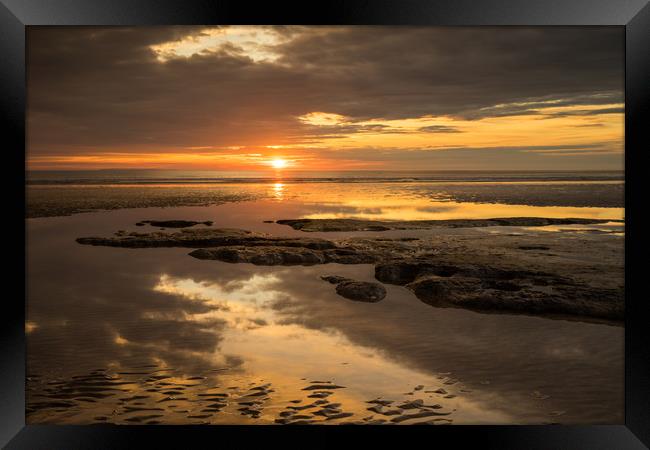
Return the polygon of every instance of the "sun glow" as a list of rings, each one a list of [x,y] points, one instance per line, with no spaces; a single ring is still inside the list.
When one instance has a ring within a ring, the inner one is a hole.
[[[270,165],[275,169],[282,169],[286,167],[287,167],[288,162],[285,160],[280,158],[276,158],[270,161]]]

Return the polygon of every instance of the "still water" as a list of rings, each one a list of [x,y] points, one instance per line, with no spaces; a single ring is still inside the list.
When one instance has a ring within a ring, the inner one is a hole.
[[[395,405],[421,400],[437,414],[398,423],[597,423],[623,423],[623,327],[524,316],[482,314],[459,309],[434,308],[421,302],[405,287],[386,285],[388,296],[379,303],[355,303],[340,297],[319,276],[334,274],[373,282],[373,265],[326,265],[303,267],[267,267],[199,260],[187,256],[188,249],[129,249],[83,246],[74,241],[79,236],[109,235],[118,230],[143,231],[133,224],[146,219],[214,220],[214,227],[232,227],[283,235],[302,235],[301,231],[262,221],[303,217],[319,218],[430,219],[504,217],[517,216],[623,218],[622,207],[539,206],[432,199],[428,192],[413,187],[394,189],[370,184],[313,186],[280,182],[260,185],[264,192],[260,200],[203,207],[128,209],[28,220],[27,262],[28,266],[27,333],[29,423],[274,423],[284,410],[329,423],[375,418],[390,419],[367,410],[372,399],[393,400]],[[317,398],[337,405],[341,417],[312,416]],[[375,233],[309,233],[313,236],[335,237]],[[621,224],[612,224],[620,231],[603,237],[623,242]],[[557,229],[518,229],[524,233],[559,233]],[[486,229],[465,231],[490,236]],[[256,414],[241,410],[254,405]]]

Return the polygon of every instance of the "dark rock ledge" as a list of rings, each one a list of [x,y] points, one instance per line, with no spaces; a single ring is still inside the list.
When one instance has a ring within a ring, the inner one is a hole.
[[[200,225],[212,226],[214,222],[210,221],[200,221],[178,220],[144,220],[137,223],[136,222],[136,226],[143,226],[148,224],[155,227],[168,228],[182,228],[191,227],[202,224]]]
[[[346,246],[341,246],[332,241],[315,238],[288,238],[270,236],[237,229],[184,229],[175,233],[164,233],[160,232],[144,233],[131,232],[114,237],[94,237],[78,238],[76,242],[86,245],[134,248],[167,247],[175,247],[198,248],[189,254],[198,259],[210,259],[233,263],[250,263],[258,265],[309,265],[330,263],[349,264],[374,263],[378,257],[377,252]]]
[[[276,223],[290,226],[294,229],[307,232],[335,232],[368,231],[409,230],[442,227],[454,228],[467,227],[512,226],[538,226],[559,225],[592,224],[606,223],[611,221],[621,222],[618,220],[571,218],[514,217],[512,218],[470,219],[436,220],[390,221],[384,221],[349,219],[288,219],[275,221]]]
[[[339,276],[323,276],[322,279],[336,285],[336,290],[337,294],[350,300],[362,302],[375,303],[384,299],[386,295],[386,290],[380,283],[358,281]]]
[[[416,240],[357,238],[333,240],[303,237],[276,237],[244,230],[201,228],[181,230],[173,233],[124,233],[114,237],[88,237],[76,239],[80,244],[132,248],[163,247],[181,247],[197,249],[189,254],[197,259],[210,259],[234,263],[250,263],[260,265],[307,265],[333,263],[348,264],[375,264],[375,278],[382,283],[400,285],[410,290],[423,302],[436,307],[459,307],[481,312],[516,313],[551,316],[581,320],[623,323],[624,301],[622,283],[622,263],[612,259],[614,254],[607,260],[601,259],[602,249],[594,244],[586,245],[574,239],[563,241],[562,249],[550,256],[536,257],[533,250],[524,252],[511,245],[513,241],[534,247],[541,238],[516,236],[482,237],[469,241],[433,236]],[[337,292],[347,298],[360,301],[380,301],[384,287],[370,283],[373,287],[340,277],[330,277],[326,280],[337,285]],[[599,243],[612,251],[623,252],[611,244]]]
[[[384,283],[402,285],[409,289],[423,302],[436,307],[458,307],[481,312],[497,312],[563,316],[610,321],[624,321],[624,298],[623,289],[596,287],[576,281],[569,277],[540,271],[532,271],[517,269],[508,269],[478,264],[465,264],[437,263],[431,260],[414,259],[381,263],[375,266],[375,278]]]

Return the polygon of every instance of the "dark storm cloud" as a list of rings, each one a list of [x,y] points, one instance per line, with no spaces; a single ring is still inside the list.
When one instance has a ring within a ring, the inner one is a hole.
[[[399,132],[379,125],[373,129],[354,123],[373,119],[398,119],[442,115],[470,119],[517,114],[536,114],[535,107],[552,106],[609,104],[623,101],[623,31],[617,28],[541,28],[285,27],[276,30],[288,40],[272,49],[280,55],[275,63],[257,63],[234,45],[160,63],[150,46],[201,33],[197,27],[83,28],[32,28],[28,37],[28,149],[30,156],[56,154],[147,148],[161,151],[190,146],[222,146],[297,143],[361,132]],[[341,126],[319,127],[303,123],[297,117],[317,110],[346,116],[349,122]]]

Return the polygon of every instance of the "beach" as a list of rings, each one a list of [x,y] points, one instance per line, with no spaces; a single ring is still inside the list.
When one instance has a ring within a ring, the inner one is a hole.
[[[177,176],[73,177],[49,174],[29,177],[27,188],[27,423],[87,424],[94,423],[131,424],[614,424],[623,422],[624,185],[622,172],[475,173],[383,173],[349,176],[246,178],[212,178],[203,174]]]

